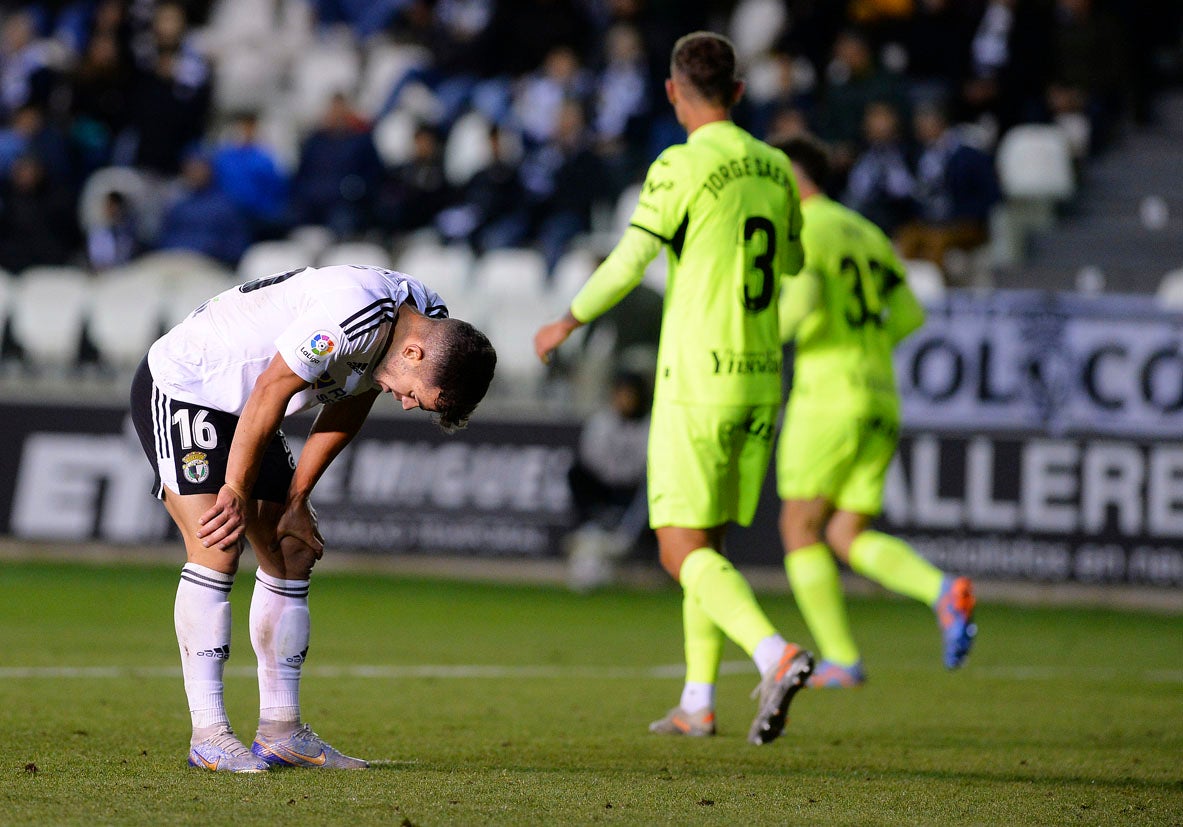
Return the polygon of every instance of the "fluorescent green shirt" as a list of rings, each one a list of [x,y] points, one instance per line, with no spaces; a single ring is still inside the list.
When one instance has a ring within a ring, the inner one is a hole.
[[[793,388],[789,411],[804,409],[857,413],[869,410],[880,412],[899,411],[891,352],[895,344],[922,324],[925,313],[905,281],[904,270],[886,236],[873,224],[855,212],[823,196],[814,195],[803,202],[805,266],[781,294],[782,330],[796,339]]]
[[[670,402],[725,405],[780,404],[782,355],[777,310],[782,277],[797,273],[802,263],[800,199],[787,157],[727,120],[696,128],[686,142],[666,149],[650,168],[626,236],[571,303],[571,313],[585,323],[602,314],[642,280],[644,267],[664,244],[669,260],[654,399]]]

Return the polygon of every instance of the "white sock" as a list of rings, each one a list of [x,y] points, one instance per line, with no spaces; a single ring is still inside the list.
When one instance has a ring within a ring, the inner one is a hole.
[[[300,722],[299,691],[302,667],[308,648],[310,633],[310,617],[308,607],[309,580],[287,580],[275,578],[258,569],[250,612],[250,631],[252,643],[258,660],[258,674],[260,694],[260,711],[261,731],[270,736],[293,731]]]
[[[772,634],[760,641],[753,654],[753,659],[761,675],[765,674],[768,670],[776,666],[779,662],[787,642],[780,634]]]
[[[683,689],[679,706],[685,711],[692,714],[705,709],[714,709],[715,703],[715,685],[710,683],[692,682],[686,682]]]
[[[175,603],[174,620],[179,645],[186,692],[194,730],[208,731],[228,723],[223,696],[223,672],[230,653],[231,629],[231,609],[229,594],[235,578],[233,574],[225,574],[194,563],[186,563],[182,570]]]

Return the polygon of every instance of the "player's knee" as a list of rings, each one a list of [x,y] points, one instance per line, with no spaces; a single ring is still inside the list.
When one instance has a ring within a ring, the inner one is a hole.
[[[835,523],[831,523],[826,527],[825,536],[826,543],[838,556],[845,560],[849,555],[849,549],[859,532],[854,527]]]
[[[309,579],[312,570],[319,556],[318,551],[304,542],[286,536],[279,542],[285,579],[300,580]]]
[[[664,570],[672,577],[676,580],[679,580],[681,567],[685,559],[686,555],[681,549],[674,549],[662,546],[659,550],[659,560]]]

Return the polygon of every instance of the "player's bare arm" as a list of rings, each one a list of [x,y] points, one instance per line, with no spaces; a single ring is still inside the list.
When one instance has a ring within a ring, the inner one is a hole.
[[[225,483],[219,491],[214,505],[202,515],[197,535],[205,547],[217,547],[225,551],[236,549],[245,529],[250,491],[255,481],[265,448],[278,430],[288,403],[295,394],[306,387],[308,383],[292,371],[281,356],[277,354],[257,382],[243,410],[230,450]]]
[[[556,349],[577,329],[582,325],[569,311],[560,319],[545,325],[537,331],[534,340],[535,352],[543,363],[549,363],[551,353]]]
[[[345,398],[322,408],[312,426],[296,467],[284,512],[277,525],[276,544],[281,543],[286,538],[291,538],[311,548],[318,560],[323,553],[324,541],[318,529],[316,514],[310,502],[311,493],[324,471],[358,433],[379,394],[376,389],[365,393]]]
[[[558,347],[579,327],[593,320],[614,306],[642,282],[646,267],[661,249],[661,241],[651,233],[636,227],[629,227],[613,251],[597,269],[572,301],[571,308],[562,318],[539,329],[534,340],[535,351],[543,363],[548,363],[551,353]]]

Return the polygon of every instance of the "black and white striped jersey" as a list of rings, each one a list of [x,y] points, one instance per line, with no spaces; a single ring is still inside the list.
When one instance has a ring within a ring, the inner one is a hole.
[[[292,371],[312,384],[291,399],[286,414],[374,389],[373,368],[386,345],[400,306],[406,303],[430,317],[445,317],[449,314],[440,296],[418,281],[404,274],[370,266],[338,265],[319,268],[305,268],[248,282],[220,293],[202,304],[150,348],[148,361],[155,382],[169,397],[240,415],[254,385],[278,351]]]

